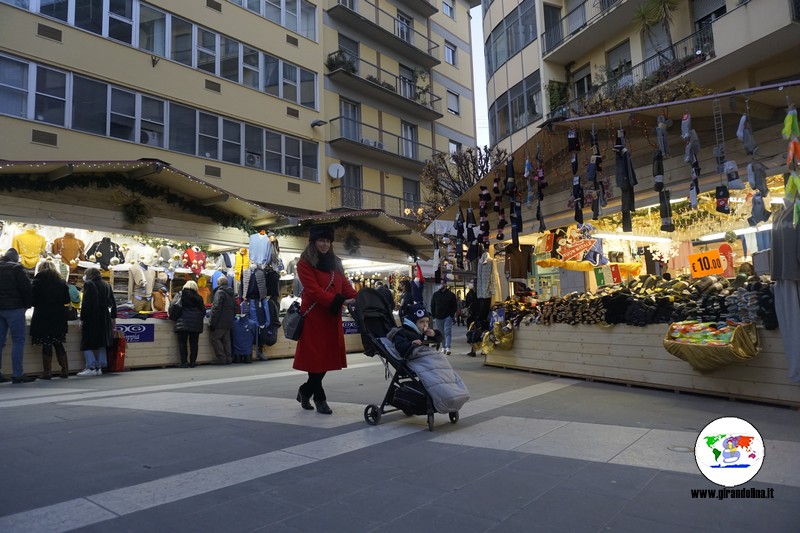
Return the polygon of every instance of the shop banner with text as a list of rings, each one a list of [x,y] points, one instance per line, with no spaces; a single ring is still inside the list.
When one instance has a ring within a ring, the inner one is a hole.
[[[125,338],[128,343],[150,342],[154,342],[155,330],[155,324],[116,324],[116,330],[122,332]]]

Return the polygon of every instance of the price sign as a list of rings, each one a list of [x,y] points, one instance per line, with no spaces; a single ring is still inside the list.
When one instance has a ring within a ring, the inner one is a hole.
[[[537,249],[537,253],[543,253],[552,252],[554,243],[554,239],[555,235],[550,231],[542,236]]]
[[[604,269],[601,267],[595,267],[594,270],[595,277],[597,285],[600,286],[605,285],[605,280]]]
[[[620,270],[618,265],[610,265],[611,279],[614,284],[618,284],[622,282],[622,278]]]
[[[724,271],[720,254],[718,250],[711,250],[707,252],[698,253],[689,255],[689,261],[692,277],[697,278],[713,274],[722,274]]]

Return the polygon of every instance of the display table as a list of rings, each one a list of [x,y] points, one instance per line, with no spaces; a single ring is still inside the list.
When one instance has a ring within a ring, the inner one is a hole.
[[[122,329],[129,340],[125,361],[125,369],[172,366],[180,363],[176,336],[174,332],[174,322],[160,319],[117,319],[117,329]],[[86,364],[80,348],[80,321],[69,322],[69,328],[65,344],[71,374],[81,371]],[[28,327],[26,327],[26,340],[23,364],[25,374],[40,375],[42,370],[41,346],[32,346]],[[296,342],[285,339],[280,329],[277,343],[264,351],[268,358],[285,358],[294,356]],[[208,323],[199,340],[197,364],[211,363],[215,358],[208,336]],[[363,348],[360,333],[349,333],[345,328],[345,345],[348,353],[362,352]],[[12,376],[11,339],[9,334],[3,353],[2,372],[8,377]],[[53,375],[57,376],[61,370],[54,355],[52,365]]]
[[[690,365],[667,352],[661,343],[668,329],[668,324],[639,327],[620,325],[610,327],[559,324],[547,325],[529,325],[516,328],[513,348],[507,351],[495,350],[486,356],[486,365],[623,383],[788,405],[800,407],[800,384],[789,381],[786,357],[778,330],[758,330],[761,352],[749,361],[721,368],[709,374],[699,374]]]

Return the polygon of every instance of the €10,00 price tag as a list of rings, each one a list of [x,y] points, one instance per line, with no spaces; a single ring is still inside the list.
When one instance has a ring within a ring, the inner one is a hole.
[[[724,271],[720,254],[718,250],[710,250],[710,251],[699,253],[689,255],[689,260],[692,277],[697,278],[714,274],[722,274]]]

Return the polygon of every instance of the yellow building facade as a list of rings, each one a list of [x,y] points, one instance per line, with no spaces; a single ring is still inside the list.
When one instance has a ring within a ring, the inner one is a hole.
[[[797,29],[800,18],[800,3],[795,0],[678,0],[668,34],[660,22],[645,32],[635,21],[635,10],[645,2],[638,0],[555,0],[544,2],[529,0],[483,0],[482,7],[489,116],[490,144],[514,152],[536,133],[544,120],[582,116],[579,98],[599,91],[612,92],[615,88],[647,80],[657,83],[685,77],[718,92],[744,89],[800,78],[796,57],[800,47],[800,34]],[[559,97],[547,87],[550,82],[566,83],[566,93]]]
[[[462,0],[319,0],[142,1],[138,0],[0,0],[0,159],[15,161],[103,161],[155,159],[247,200],[285,214],[308,214],[343,207],[385,209],[389,215],[402,216],[423,199],[418,173],[434,152],[474,145],[475,126],[468,3]]]

